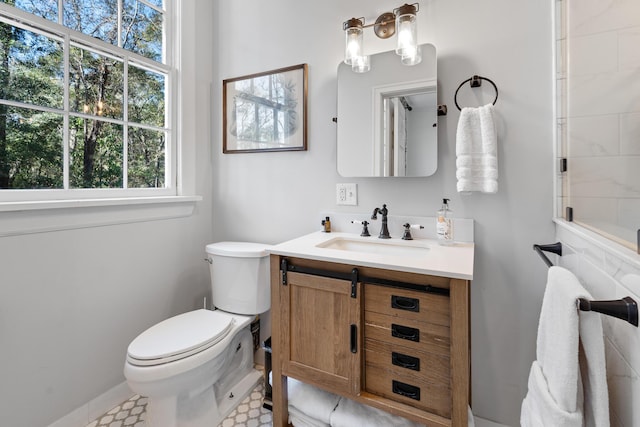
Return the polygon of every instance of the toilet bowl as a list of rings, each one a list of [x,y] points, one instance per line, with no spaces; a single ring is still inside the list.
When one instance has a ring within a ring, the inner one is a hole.
[[[256,315],[269,309],[269,270],[267,246],[249,243],[222,242],[207,246],[215,306],[225,308],[215,310],[199,309],[169,318],[151,327],[136,337],[128,347],[124,370],[128,385],[135,392],[148,398],[146,427],[215,427],[251,392],[263,375],[253,367],[253,341],[250,325]]]

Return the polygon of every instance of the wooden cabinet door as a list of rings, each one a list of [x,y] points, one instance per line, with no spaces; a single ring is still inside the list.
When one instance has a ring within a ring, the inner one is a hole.
[[[288,272],[286,285],[281,285],[281,325],[284,338],[282,352],[282,374],[316,385],[328,390],[343,393],[348,390],[353,394],[358,394],[360,390],[362,340],[361,335],[360,286],[359,282],[354,297],[351,281],[293,272]]]

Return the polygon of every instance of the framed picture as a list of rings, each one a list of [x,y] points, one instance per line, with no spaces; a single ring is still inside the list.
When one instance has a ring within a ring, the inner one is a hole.
[[[307,64],[293,66],[235,78],[223,80],[223,153],[234,153],[307,150]]]

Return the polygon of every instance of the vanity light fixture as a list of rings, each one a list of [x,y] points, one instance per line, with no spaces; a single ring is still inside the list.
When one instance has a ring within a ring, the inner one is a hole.
[[[405,4],[395,9],[391,12],[386,12],[380,15],[374,23],[365,25],[365,18],[351,18],[343,23],[343,29],[345,33],[345,57],[344,61],[347,65],[351,65],[354,72],[361,73],[371,70],[369,56],[363,54],[363,28],[373,27],[376,36],[383,39],[387,39],[397,33],[397,45],[395,51],[401,58],[401,62],[406,65],[415,65],[420,63],[422,59],[420,49],[417,40],[417,27],[416,14],[420,8],[417,2],[413,4]]]

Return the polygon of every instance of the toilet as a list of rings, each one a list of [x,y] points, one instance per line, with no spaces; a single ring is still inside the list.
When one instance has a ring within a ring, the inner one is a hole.
[[[262,378],[262,373],[253,368],[253,341],[250,326],[256,315],[270,309],[270,285],[268,245],[244,242],[220,242],[206,245],[207,259],[210,265],[213,310],[199,309],[169,318],[149,328],[133,340],[128,348],[124,370],[127,382],[132,391],[148,398],[146,420],[147,427],[215,427],[248,395]]]

